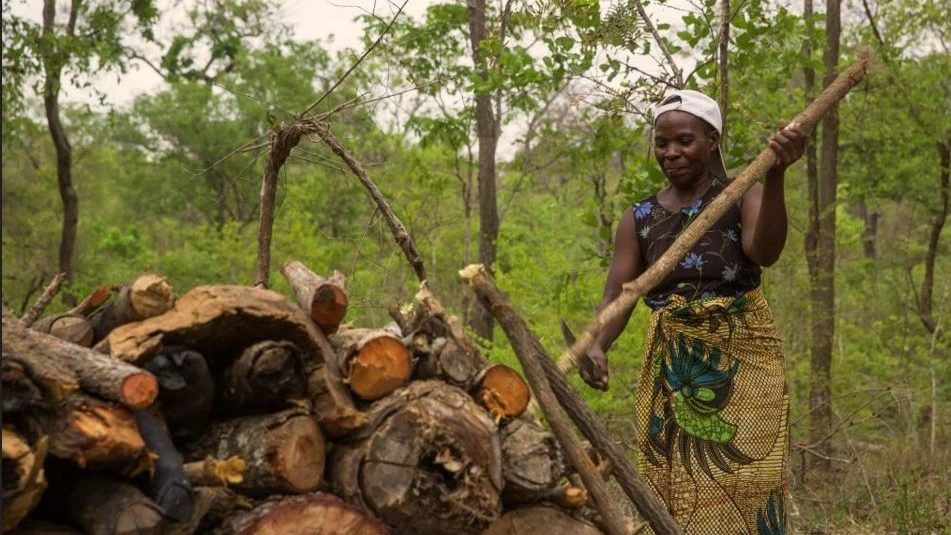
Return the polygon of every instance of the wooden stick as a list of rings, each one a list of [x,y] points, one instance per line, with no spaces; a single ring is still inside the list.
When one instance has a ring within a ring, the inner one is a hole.
[[[587,325],[578,338],[558,359],[558,367],[564,374],[577,364],[578,360],[592,345],[596,336],[606,324],[628,312],[635,304],[638,299],[659,283],[686,255],[693,246],[720,217],[741,198],[743,194],[759,180],[776,161],[776,154],[767,146],[749,166],[745,169],[707,206],[659,259],[634,280],[624,284],[621,294],[598,314],[594,321]],[[868,68],[869,58],[865,55],[847,69],[798,115],[793,120],[786,128],[798,128],[802,134],[808,135],[824,115],[856,85],[863,79]]]
[[[499,322],[511,342],[525,374],[552,429],[572,465],[582,478],[585,487],[593,498],[594,504],[601,514],[604,526],[609,535],[627,535],[627,530],[623,517],[613,500],[604,481],[599,477],[591,460],[573,431],[562,408],[559,404],[539,360],[547,357],[539,352],[531,341],[535,338],[491,281],[481,265],[471,265],[459,272],[486,307]]]
[[[526,354],[544,375],[546,384],[562,404],[572,418],[588,439],[607,457],[618,480],[631,500],[659,535],[679,534],[680,530],[663,506],[638,477],[630,463],[613,442],[597,416],[587,408],[554,365],[537,339],[488,277],[481,265],[470,265],[459,273],[476,294],[485,302],[507,334],[520,361]],[[582,477],[585,487],[594,494],[589,480],[594,479],[603,484],[595,473],[596,469],[585,451],[586,466],[584,470],[576,464],[575,468]],[[536,396],[547,416],[548,411],[524,361],[523,368],[533,386]]]
[[[65,281],[67,273],[61,272],[56,275],[45,289],[31,309],[19,320],[22,327],[30,327],[39,317],[59,291],[63,282]]]
[[[390,227],[396,241],[401,248],[420,282],[426,280],[427,276],[422,258],[417,249],[413,239],[399,219],[394,213],[378,188],[369,177],[363,167],[330,131],[329,126],[326,122],[321,122],[315,133],[344,161],[368,192]]]

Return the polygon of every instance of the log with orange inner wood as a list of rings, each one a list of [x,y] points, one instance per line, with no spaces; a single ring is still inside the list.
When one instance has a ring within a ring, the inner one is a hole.
[[[528,518],[545,517],[557,531],[599,533],[584,489],[571,483],[558,442],[527,409],[531,392],[517,370],[486,360],[424,282],[413,306],[390,308],[395,323],[378,328],[345,325],[347,299],[343,275],[320,276],[299,262],[290,262],[281,269],[293,291],[293,299],[269,290],[238,286],[200,286],[175,299],[169,280],[149,272],[126,284],[101,287],[75,309],[24,325],[3,308],[4,532],[38,533],[297,533],[383,534],[501,533]]]

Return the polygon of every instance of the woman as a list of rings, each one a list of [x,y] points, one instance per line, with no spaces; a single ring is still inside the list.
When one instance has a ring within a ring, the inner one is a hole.
[[[639,449],[638,469],[687,534],[785,534],[784,501],[788,452],[788,398],[781,347],[769,308],[760,289],[760,268],[776,263],[786,242],[787,220],[784,197],[784,171],[804,153],[804,137],[794,129],[783,129],[768,142],[778,159],[766,175],[765,185],[755,184],[700,240],[664,281],[645,296],[645,302],[653,309],[635,402]],[[599,311],[621,294],[622,284],[633,279],[658,260],[678,236],[728,184],[719,150],[721,115],[715,100],[695,91],[675,91],[654,109],[654,154],[670,184],[655,195],[634,204],[622,217],[615,239],[615,251]],[[589,385],[604,390],[608,384],[606,352],[625,327],[630,314],[606,325],[581,363],[580,375]]]

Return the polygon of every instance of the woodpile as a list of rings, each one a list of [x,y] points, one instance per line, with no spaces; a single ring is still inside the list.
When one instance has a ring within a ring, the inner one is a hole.
[[[424,282],[414,304],[390,309],[391,325],[356,327],[342,323],[348,307],[343,276],[321,277],[297,261],[281,269],[294,291],[294,300],[267,289],[236,286],[201,286],[176,297],[167,279],[149,272],[122,286],[100,288],[73,310],[37,319],[45,305],[21,320],[3,307],[3,533],[159,534],[217,533],[304,535],[601,533],[601,516],[588,504],[588,494],[568,468],[559,443],[528,409],[531,391],[518,371],[486,360]]]

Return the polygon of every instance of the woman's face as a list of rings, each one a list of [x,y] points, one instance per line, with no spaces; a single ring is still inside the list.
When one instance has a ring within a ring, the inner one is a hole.
[[[688,187],[704,180],[707,176],[713,152],[719,140],[719,133],[708,127],[704,121],[688,113],[680,111],[669,111],[661,115],[656,121],[654,131],[654,150],[655,156],[665,175],[674,187]]]

